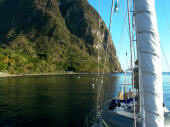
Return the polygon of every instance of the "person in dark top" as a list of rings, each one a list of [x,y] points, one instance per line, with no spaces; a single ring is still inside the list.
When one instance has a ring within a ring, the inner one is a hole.
[[[139,87],[139,78],[138,65],[138,60],[136,60],[135,63],[135,68],[133,69],[134,75],[134,85],[137,90]]]
[[[138,60],[136,60],[135,63],[135,68],[133,69],[134,77],[134,87],[136,88],[137,92],[136,97],[138,101],[137,100],[138,104],[136,106],[136,111],[138,112],[140,108],[140,103],[139,105],[140,100],[139,93],[139,73],[138,64]]]

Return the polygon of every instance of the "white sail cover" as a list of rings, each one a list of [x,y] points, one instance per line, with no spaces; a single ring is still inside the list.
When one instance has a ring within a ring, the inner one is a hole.
[[[164,122],[163,101],[162,79],[161,57],[160,42],[159,38],[155,8],[155,0],[134,0],[134,15],[136,31],[137,45],[138,54],[139,68],[139,77],[141,89],[141,96],[143,100],[142,102],[143,111],[142,109],[143,115],[143,126],[146,127],[164,127]]]

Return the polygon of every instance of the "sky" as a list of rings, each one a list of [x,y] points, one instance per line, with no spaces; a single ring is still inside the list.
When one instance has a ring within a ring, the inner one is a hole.
[[[129,66],[130,60],[130,55],[129,46],[130,48],[128,33],[128,25],[127,16],[125,16],[127,11],[127,0],[119,0],[119,10],[117,14],[115,13],[113,14],[112,21],[111,31],[112,39],[116,48],[118,58],[120,62],[122,67],[124,70],[128,68],[130,65]],[[170,66],[170,12],[170,0],[155,0],[155,3],[157,18],[158,27],[160,38],[162,49],[162,71],[165,72],[170,72],[170,68],[168,67],[168,63]],[[109,26],[109,21],[111,9],[111,6],[112,0],[88,0],[89,3],[99,12],[100,9],[100,14],[105,23],[106,23],[107,27]],[[130,7],[131,9],[129,10],[133,10],[132,5],[131,3]],[[124,20],[125,19],[126,19],[125,22],[126,21],[124,26]],[[166,62],[165,58],[166,56],[167,61],[168,62]],[[164,58],[163,51],[165,55],[165,56]],[[127,58],[126,55],[126,51],[127,53]],[[100,4],[100,8],[99,10],[99,6]]]

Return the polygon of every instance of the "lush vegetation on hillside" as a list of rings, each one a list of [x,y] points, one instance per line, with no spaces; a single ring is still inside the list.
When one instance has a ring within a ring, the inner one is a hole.
[[[61,72],[65,71],[84,72],[97,72],[97,50],[95,44],[100,40],[104,40],[101,43],[102,47],[100,51],[101,60],[100,63],[100,68],[103,68],[104,57],[105,53],[105,49],[108,36],[109,36],[108,31],[104,23],[102,22],[101,34],[104,38],[99,38],[95,32],[97,28],[98,16],[97,12],[85,1],[75,0],[71,1],[55,0],[1,0],[0,3],[0,59],[0,72],[15,73],[30,73]],[[109,72],[121,71],[120,65],[118,61],[113,43],[110,40],[110,48],[106,66],[106,71]]]
[[[93,57],[89,57],[85,55],[76,55],[74,51],[74,54],[67,54],[67,53],[62,57],[65,57],[65,59],[61,59],[55,60],[58,62],[53,62],[49,59],[40,59],[33,56],[31,56],[25,53],[20,53],[20,52],[16,50],[6,49],[1,48],[0,57],[0,68],[1,72],[7,72],[12,74],[15,73],[32,73],[59,72],[69,71],[80,72],[97,72],[97,64],[94,58]]]

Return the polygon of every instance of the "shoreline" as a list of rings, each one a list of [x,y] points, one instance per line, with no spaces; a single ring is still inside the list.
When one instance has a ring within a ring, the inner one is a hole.
[[[85,74],[92,75],[99,74],[97,73],[81,73],[67,72],[63,73],[62,71],[61,73],[59,72],[57,73],[37,73],[23,74],[0,74],[0,78],[11,77],[17,77],[32,76],[48,76],[63,75],[73,75],[71,74],[76,75],[81,75]],[[117,73],[105,73],[108,74],[119,74]],[[100,75],[102,74],[101,72]],[[120,71],[119,73],[121,73]]]
[[[0,74],[0,78],[7,77],[18,77],[31,76],[46,76],[59,75],[63,75],[76,74],[81,74],[79,73],[32,73],[28,74]],[[86,74],[88,74],[87,72]],[[84,74],[85,74],[85,73],[84,72]]]

